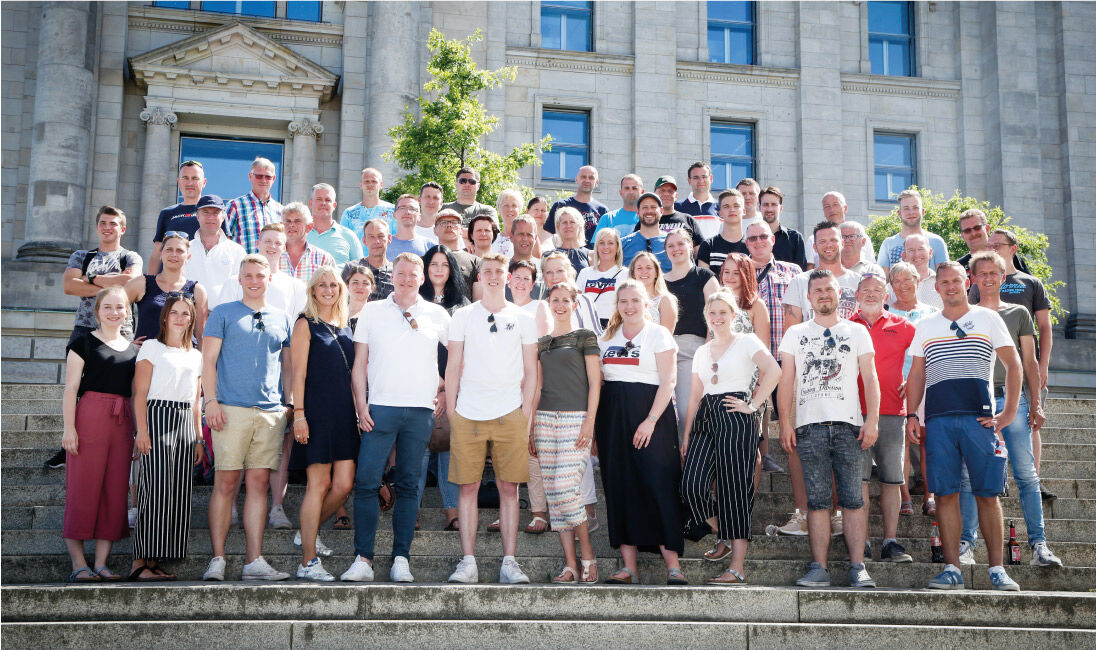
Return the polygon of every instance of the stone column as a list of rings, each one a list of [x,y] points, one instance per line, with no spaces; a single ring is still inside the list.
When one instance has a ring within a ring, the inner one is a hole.
[[[422,43],[417,43],[412,47],[391,46],[392,39],[404,39],[411,44],[419,33],[418,16],[425,3],[403,2],[370,2],[369,9],[368,107],[366,133],[365,165],[380,170],[387,185],[395,181],[395,165],[381,158],[392,146],[388,130],[400,122],[405,107],[415,108],[413,103],[418,94],[418,65],[420,50],[425,49]]]
[[[309,198],[309,192],[315,178],[315,162],[317,139],[324,131],[324,126],[318,122],[305,118],[289,122],[288,129],[292,138],[292,171],[289,196],[282,202],[297,201],[307,202]]]
[[[17,258],[32,261],[66,261],[74,249],[83,248],[84,221],[90,217],[87,210],[87,185],[95,92],[94,71],[96,64],[96,29],[93,2],[47,2],[42,5],[40,26],[31,156],[29,174],[25,242],[17,251]]]
[[[170,136],[177,123],[177,115],[167,109],[160,107],[148,107],[140,113],[140,118],[146,125],[146,134],[141,183],[140,220],[138,251],[147,262],[153,250],[153,242],[159,211],[163,208],[176,202],[172,199],[177,193],[177,187],[171,155]]]

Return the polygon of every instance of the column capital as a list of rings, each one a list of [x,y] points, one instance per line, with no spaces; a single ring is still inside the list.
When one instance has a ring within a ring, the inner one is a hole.
[[[161,107],[150,107],[141,111],[140,118],[147,126],[156,125],[165,125],[172,129],[176,127],[178,119],[177,115],[169,110]]]
[[[324,127],[321,123],[306,118],[293,121],[289,123],[288,128],[291,135],[295,137],[311,137],[318,138],[324,131]]]

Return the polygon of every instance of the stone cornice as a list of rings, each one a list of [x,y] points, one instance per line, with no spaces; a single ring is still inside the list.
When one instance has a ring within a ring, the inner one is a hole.
[[[610,55],[595,53],[509,47],[506,51],[506,65],[511,66],[551,70],[561,70],[587,73],[621,75],[628,76],[633,75],[634,59],[630,56]]]
[[[677,61],[677,79],[687,81],[702,81],[725,82],[748,85],[796,88],[799,82],[799,70],[793,69],[731,64],[722,64],[698,62]]]
[[[909,97],[959,99],[961,83],[957,81],[943,80],[935,80],[913,77],[904,77],[862,74],[842,73],[841,78],[842,92],[875,95],[889,95]]]
[[[184,36],[198,33],[241,19],[246,20],[247,24],[272,39],[281,43],[341,47],[343,38],[343,25],[240,16],[223,13],[141,6],[130,4],[128,12],[128,25],[130,30],[145,30],[178,34]]]

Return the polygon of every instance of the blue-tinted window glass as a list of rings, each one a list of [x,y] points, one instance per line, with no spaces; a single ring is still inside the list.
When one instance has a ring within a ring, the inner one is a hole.
[[[916,183],[916,162],[915,139],[913,135],[893,134],[878,134],[874,135],[874,156],[875,200],[882,202],[894,202],[897,194]]]
[[[542,136],[551,135],[553,140],[551,144],[552,150],[543,155],[542,178],[548,180],[561,180],[572,181],[577,174],[579,168],[589,163],[589,114],[583,112],[545,111],[542,120]]]
[[[287,2],[286,15],[286,19],[318,22],[322,21],[322,2],[318,1],[304,0],[291,0]]]
[[[592,39],[591,35],[592,15],[592,3],[557,0],[541,2],[541,47],[547,49],[555,49],[577,51],[591,51]]]
[[[190,9],[190,0],[156,0],[153,4],[153,6],[166,8],[185,9]]]
[[[221,139],[185,136],[181,138],[179,163],[186,160],[196,160],[202,163],[205,176],[208,180],[205,192],[218,195],[227,201],[247,193],[251,189],[248,174],[251,164],[255,158],[260,156],[270,159],[275,165],[277,175],[271,190],[272,197],[280,202],[281,177],[283,157],[283,145],[279,143],[255,141]]]
[[[912,25],[912,2],[877,1],[868,3],[869,25],[869,54],[872,74],[899,76],[914,76],[913,30]]]
[[[264,0],[203,0],[202,5],[202,10],[214,12],[263,17],[275,17],[276,2]]]
[[[711,127],[711,161],[713,173],[713,189],[723,189],[732,188],[743,178],[755,176],[754,129],[753,124],[712,122]]]
[[[755,25],[754,2],[710,1],[708,5],[708,35],[709,61],[721,63],[754,64],[754,31]]]

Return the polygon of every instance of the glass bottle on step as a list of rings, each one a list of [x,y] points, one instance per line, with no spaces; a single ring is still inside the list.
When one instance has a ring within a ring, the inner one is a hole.
[[[1016,538],[1016,529],[1013,521],[1009,521],[1009,538],[1006,545],[1007,564],[1012,565],[1018,565],[1022,563],[1020,546]]]
[[[940,537],[939,528],[937,522],[933,520],[930,537],[931,553],[931,563],[945,563]]]

